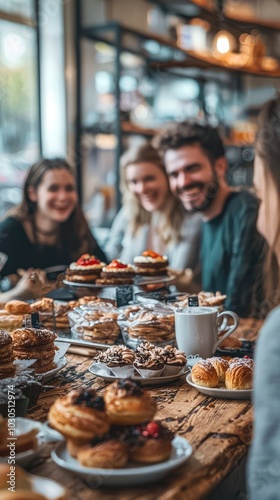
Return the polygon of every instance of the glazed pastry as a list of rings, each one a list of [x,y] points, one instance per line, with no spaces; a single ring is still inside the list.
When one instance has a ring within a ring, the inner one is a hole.
[[[97,284],[112,284],[116,285],[121,284],[133,284],[133,279],[135,275],[135,271],[134,267],[130,264],[126,264],[116,259],[114,259],[111,263],[104,267],[103,268],[101,274],[101,278],[96,281]]]
[[[8,302],[7,302],[4,308],[9,314],[13,314],[17,315],[19,314],[21,315],[28,314],[32,311],[31,310],[30,304],[27,303],[19,300],[12,300]]]
[[[104,395],[105,406],[106,412],[111,423],[121,426],[139,424],[153,418],[157,407],[156,402],[151,398],[150,394],[143,389],[135,382],[129,379],[122,379],[115,382],[106,388]]]
[[[13,363],[14,358],[13,353],[12,338],[7,332],[0,330],[0,379],[11,377],[16,373],[16,369]]]
[[[91,442],[91,446],[85,447],[80,450],[77,454],[77,459],[83,466],[95,468],[114,469],[123,468],[127,464],[128,458],[128,452],[127,447],[120,441],[116,439],[110,439],[96,444]]]
[[[167,256],[163,256],[151,250],[145,250],[141,256],[134,257],[134,264],[137,270],[137,274],[145,276],[159,276],[166,275],[167,273],[168,260]]]
[[[197,385],[206,387],[213,388],[218,386],[219,380],[217,373],[214,367],[208,360],[203,360],[198,362],[193,366],[191,374],[193,382]]]
[[[131,459],[137,462],[149,464],[163,462],[169,458],[172,450],[172,439],[174,438],[174,434],[161,424],[158,422],[153,421],[148,423],[147,423],[130,430],[130,435],[123,439],[124,443],[127,440],[130,445],[130,449],[129,454]]]
[[[70,392],[70,393],[56,400],[50,409],[48,417],[51,426],[67,438],[68,450],[74,457],[80,448],[89,442],[90,440],[96,437],[104,436],[108,431],[110,426],[104,410],[104,402],[102,397],[96,396],[96,392],[92,389],[81,388]]]
[[[209,358],[205,361],[209,361],[212,364],[215,369],[218,376],[219,382],[224,382],[225,380],[225,374],[227,370],[229,367],[229,362],[226,360],[219,357],[213,357]]]
[[[96,279],[99,278],[103,267],[105,263],[100,261],[98,258],[93,255],[88,254],[84,254],[75,262],[71,263],[65,274],[66,280],[73,282],[90,283],[95,283]]]
[[[225,383],[226,389],[231,390],[243,390],[252,389],[253,374],[253,370],[248,364],[241,361],[241,362],[232,363],[227,371],[225,375]]]

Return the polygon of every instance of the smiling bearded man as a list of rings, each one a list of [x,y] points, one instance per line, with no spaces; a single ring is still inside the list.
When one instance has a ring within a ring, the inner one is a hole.
[[[227,162],[223,143],[217,130],[207,125],[188,122],[168,124],[154,140],[154,144],[162,155],[172,192],[180,199],[185,209],[190,212],[200,212],[203,220],[201,247],[200,253],[202,272],[202,284],[203,290],[212,292],[219,291],[227,296],[226,307],[230,308],[242,316],[246,316],[252,312],[252,304],[254,299],[254,313],[257,306],[257,296],[253,296],[262,266],[260,258],[264,242],[256,230],[256,221],[258,209],[258,202],[255,196],[244,190],[233,190],[227,183],[226,178]]]

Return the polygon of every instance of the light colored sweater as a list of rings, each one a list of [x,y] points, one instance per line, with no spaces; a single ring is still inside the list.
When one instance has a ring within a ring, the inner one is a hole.
[[[147,250],[149,234],[149,225],[144,225],[138,230],[136,235],[132,235],[128,225],[127,217],[123,208],[121,208],[116,217],[112,225],[107,242],[104,249],[107,256],[110,259],[118,258],[127,263],[133,263],[133,258],[138,255],[141,255],[143,251]],[[186,214],[182,229],[182,240],[178,242],[171,242],[165,247],[163,252],[169,259],[169,268],[180,271],[187,268],[196,269],[199,261],[200,236],[201,232],[201,217],[199,213],[193,214]]]

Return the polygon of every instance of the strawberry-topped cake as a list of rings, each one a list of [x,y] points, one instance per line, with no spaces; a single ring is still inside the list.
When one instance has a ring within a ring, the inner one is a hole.
[[[96,279],[100,277],[102,269],[106,264],[93,255],[88,254],[84,254],[75,262],[71,263],[65,274],[66,280],[73,282],[90,283],[95,283]]]
[[[163,256],[151,250],[145,250],[141,256],[136,256],[134,259],[134,264],[136,267],[136,273],[141,275],[150,276],[157,276],[166,275],[167,273],[168,260],[167,256]]]
[[[133,283],[133,279],[135,275],[135,268],[131,264],[127,264],[115,259],[102,269],[101,278],[96,281],[97,284],[107,285],[131,284]]]

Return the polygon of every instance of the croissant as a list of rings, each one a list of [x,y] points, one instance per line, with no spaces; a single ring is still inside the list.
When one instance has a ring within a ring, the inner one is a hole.
[[[214,367],[210,362],[206,360],[201,360],[203,361],[198,362],[193,366],[191,374],[193,382],[198,385],[206,387],[213,388],[218,386],[219,380],[217,373]]]
[[[244,390],[251,389],[252,387],[253,374],[253,370],[248,364],[241,361],[241,362],[232,363],[229,368],[226,372],[225,377],[225,383],[226,389],[231,390]]]

